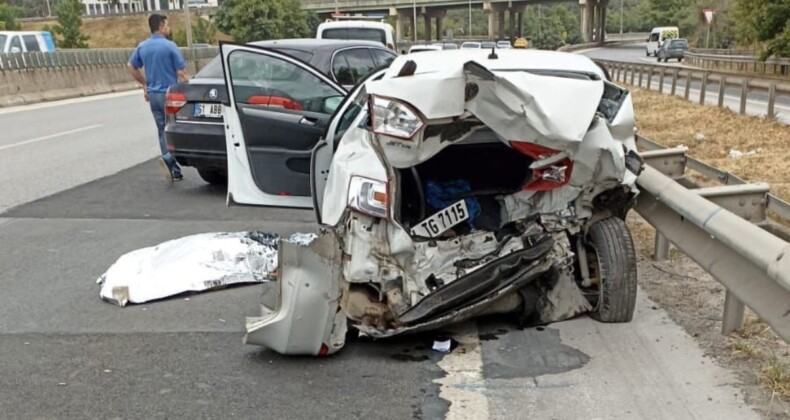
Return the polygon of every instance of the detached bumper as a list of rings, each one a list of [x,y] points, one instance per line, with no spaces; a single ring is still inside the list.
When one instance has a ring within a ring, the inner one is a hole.
[[[299,244],[283,240],[279,244],[279,273],[277,278],[278,302],[275,310],[262,305],[262,317],[247,317],[244,343],[263,346],[287,355],[329,355],[339,350],[345,345],[346,318],[340,307],[341,288],[339,280],[341,252],[334,234],[323,234],[308,244]]]

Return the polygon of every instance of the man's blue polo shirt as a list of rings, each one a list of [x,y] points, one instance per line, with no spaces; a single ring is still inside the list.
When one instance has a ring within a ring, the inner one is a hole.
[[[178,83],[177,71],[185,68],[186,64],[182,55],[175,43],[169,40],[160,34],[153,34],[150,38],[140,43],[132,55],[129,62],[133,67],[138,69],[144,67],[147,89],[148,93],[165,93],[169,87]]]

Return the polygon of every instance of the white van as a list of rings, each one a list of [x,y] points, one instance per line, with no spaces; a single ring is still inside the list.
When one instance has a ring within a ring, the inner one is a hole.
[[[364,40],[380,42],[388,48],[395,51],[397,47],[395,40],[394,28],[389,24],[382,22],[358,21],[349,20],[351,21],[326,21],[318,26],[316,38],[321,39],[360,40]]]
[[[651,56],[649,55],[657,56],[658,51],[663,43],[669,39],[679,38],[679,29],[675,26],[671,26],[667,27],[656,27],[651,30],[651,34],[647,41],[646,50],[646,56]]]
[[[0,31],[0,53],[39,52],[54,52],[56,47],[51,33],[46,31]]]

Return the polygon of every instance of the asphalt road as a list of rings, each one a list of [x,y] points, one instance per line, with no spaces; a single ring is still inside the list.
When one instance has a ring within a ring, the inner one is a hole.
[[[0,220],[0,418],[387,418],[461,418],[742,419],[759,418],[745,403],[732,374],[710,363],[690,336],[668,319],[666,313],[642,295],[632,324],[604,325],[584,317],[544,327],[521,329],[506,319],[486,319],[457,326],[447,332],[463,343],[447,356],[429,349],[437,333],[375,342],[364,340],[349,343],[341,353],[327,359],[282,357],[268,350],[241,344],[244,315],[257,315],[260,286],[246,286],[121,308],[99,300],[96,279],[123,253],[190,234],[215,231],[264,230],[285,234],[313,229],[312,212],[224,206],[224,190],[203,184],[191,168],[182,183],[165,184],[152,158],[156,155],[155,129],[141,98],[132,94],[0,112],[0,126],[11,127],[0,141],[0,164],[3,168],[0,196],[6,209]]]
[[[644,44],[634,44],[634,45],[615,48],[601,48],[584,51],[583,54],[591,58],[618,61],[630,63],[658,65],[673,68],[682,68],[685,64],[674,61],[667,63],[657,61],[655,57],[646,57]],[[747,97],[746,114],[754,116],[765,116],[767,112],[768,94],[761,92],[750,92]],[[779,95],[776,100],[775,109],[779,121],[790,124],[790,97],[783,95]],[[740,111],[740,87],[727,87],[724,92],[724,106],[736,112]],[[718,105],[718,100],[720,88],[716,83],[712,82],[706,88],[705,104],[714,106]],[[693,81],[690,85],[690,100],[699,103],[701,87],[701,81]],[[676,95],[683,97],[686,84],[686,80],[679,80],[677,84]],[[658,91],[660,87],[659,77],[655,75],[651,81],[651,89]],[[662,92],[669,93],[671,85],[671,77],[666,77],[664,83]],[[642,83],[643,88],[647,86],[646,77]],[[635,83],[638,83],[638,77],[635,77]]]

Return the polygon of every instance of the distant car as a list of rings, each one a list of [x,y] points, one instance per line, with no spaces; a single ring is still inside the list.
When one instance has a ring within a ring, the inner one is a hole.
[[[317,29],[316,39],[323,39],[350,40],[366,40],[379,42],[391,50],[396,51],[397,47],[395,37],[395,31],[390,24],[383,22],[379,22],[352,20],[332,21],[331,20],[320,24]]]
[[[676,58],[680,62],[683,60],[685,51],[689,48],[687,39],[680,38],[669,40],[662,45],[657,54],[657,60],[660,61],[668,62],[670,58]]]
[[[675,39],[679,38],[679,29],[675,25],[670,27],[656,27],[652,29],[645,48],[646,56],[652,55],[656,56],[658,55],[658,51],[665,42],[670,39]]]
[[[51,33],[46,31],[0,31],[0,53],[42,52],[54,52],[56,48],[54,40]]]
[[[460,48],[463,49],[480,49],[481,47],[481,43],[479,42],[468,41],[462,43]]]
[[[493,41],[486,41],[481,43],[481,48],[484,49],[490,49],[495,48],[497,47],[497,43]]]
[[[166,120],[165,136],[168,149],[181,165],[195,167],[201,177],[210,184],[225,184],[227,179],[227,157],[222,102],[227,100],[228,94],[225,87],[222,62],[219,56],[210,62],[189,81],[172,86],[166,96]],[[397,55],[380,43],[369,41],[302,39],[254,42],[248,45],[260,47],[287,56],[280,62],[289,60],[307,63],[344,89],[350,89],[370,71],[393,60]],[[328,110],[316,108],[312,102],[313,94],[304,90],[315,76],[303,72],[253,60],[236,59],[236,68],[230,68],[237,80],[251,79],[249,84],[236,86],[236,98],[243,96],[245,102],[288,110],[282,117],[288,119],[303,119],[305,131],[319,130],[331,114]],[[305,171],[309,166],[310,151],[314,143],[302,145],[300,133],[286,133],[274,125],[256,127],[257,136],[271,135],[282,136],[277,142],[294,157],[290,163],[298,167],[303,157]],[[318,111],[309,115],[302,115],[305,109]]]
[[[506,40],[501,40],[496,43],[496,47],[502,49],[512,48],[510,42]]]
[[[454,50],[458,49],[458,47],[455,43],[449,42],[443,42],[439,43],[435,43],[431,45],[435,46],[439,46],[442,50]]]
[[[421,52],[432,51],[441,51],[442,47],[441,46],[433,45],[415,45],[411,47],[410,48],[408,52],[410,54]]]

